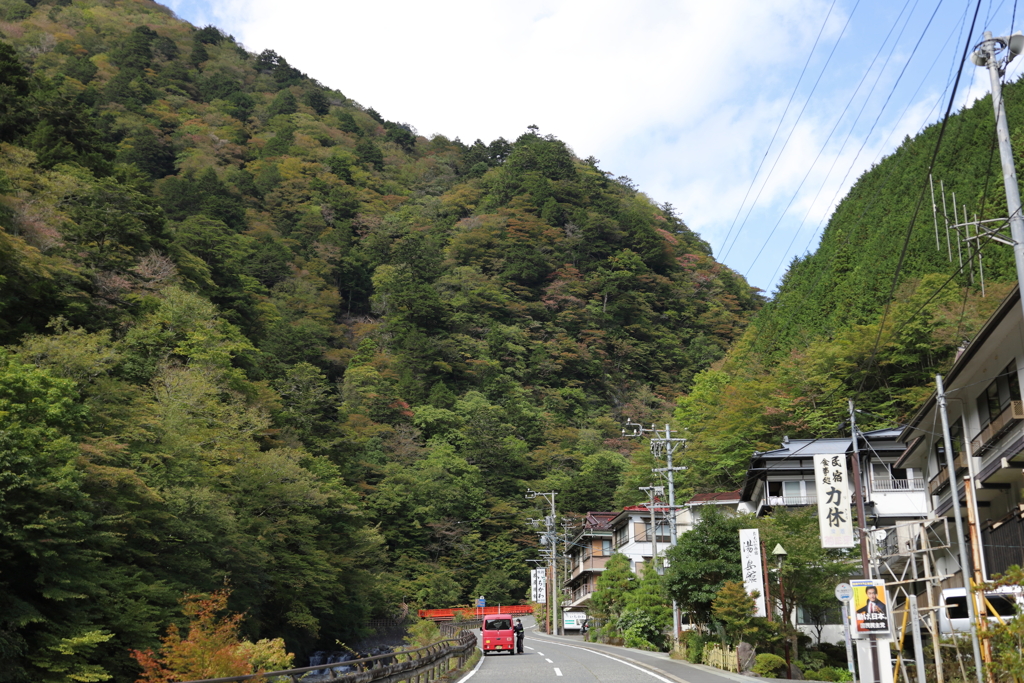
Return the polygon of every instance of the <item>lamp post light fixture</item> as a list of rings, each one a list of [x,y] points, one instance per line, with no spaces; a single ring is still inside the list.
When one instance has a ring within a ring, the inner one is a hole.
[[[994,37],[991,32],[985,31],[983,40],[977,44],[970,57],[971,62],[977,66],[988,68],[991,82],[993,108],[995,113],[997,133],[1009,219],[1018,283],[1024,291],[1024,225],[1024,217],[1021,213],[1021,200],[1014,164],[1005,107],[1001,89],[1001,80],[1009,63],[1024,50],[1024,34],[1017,32],[1010,36]]]
[[[779,578],[780,609],[781,617],[781,621],[785,624],[784,628],[790,625],[786,623],[787,615],[785,608],[785,598],[782,571],[783,564],[787,553],[780,543],[775,546],[772,553],[778,562]],[[786,679],[791,678],[791,669],[789,644],[789,638],[787,635],[784,650],[786,665]]]

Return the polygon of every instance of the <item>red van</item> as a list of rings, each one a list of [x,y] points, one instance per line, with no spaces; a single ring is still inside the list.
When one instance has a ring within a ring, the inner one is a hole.
[[[482,628],[482,648],[484,655],[494,652],[508,652],[515,655],[515,643],[513,629],[513,616],[506,614],[493,614],[484,617]]]

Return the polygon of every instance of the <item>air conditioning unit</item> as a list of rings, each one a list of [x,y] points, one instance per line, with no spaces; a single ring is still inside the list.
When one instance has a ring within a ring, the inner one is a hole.
[[[1024,419],[1024,401],[1018,400],[1012,400],[1011,403],[1011,414],[1014,419]]]

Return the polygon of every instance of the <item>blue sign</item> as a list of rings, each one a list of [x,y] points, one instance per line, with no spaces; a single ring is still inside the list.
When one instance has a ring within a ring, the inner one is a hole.
[[[477,607],[484,608],[486,605],[486,601],[484,596],[480,596],[477,600]]]

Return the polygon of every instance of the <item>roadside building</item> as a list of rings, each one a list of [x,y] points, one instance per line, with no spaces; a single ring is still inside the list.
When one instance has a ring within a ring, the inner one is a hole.
[[[977,521],[981,551],[981,572],[987,580],[1014,564],[1024,565],[1024,506],[1022,502],[1024,459],[1024,406],[1021,399],[1021,367],[1024,356],[1024,338],[1019,289],[1014,288],[970,343],[963,347],[944,379],[954,463],[952,473],[947,464],[936,393],[932,394],[910,421],[901,438],[906,450],[895,466],[920,472],[926,484],[930,512],[941,520],[953,517],[954,491],[966,526],[971,518]],[[944,576],[943,588],[964,586],[956,558],[949,554],[939,559],[938,573]],[[972,494],[973,504],[968,506],[967,486]]]

